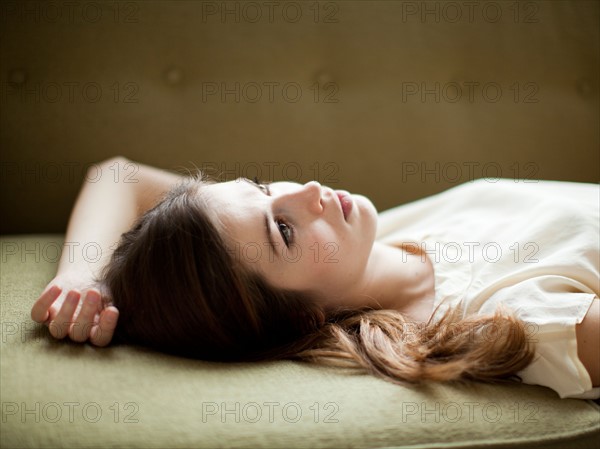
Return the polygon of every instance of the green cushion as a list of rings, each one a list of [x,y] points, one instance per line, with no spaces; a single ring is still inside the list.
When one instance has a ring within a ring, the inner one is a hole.
[[[132,346],[101,348],[53,339],[45,327],[31,321],[29,313],[32,303],[55,273],[58,247],[63,243],[63,235],[7,235],[2,237],[1,294],[1,380],[2,416],[0,446],[5,447],[133,447],[148,448],[171,447],[289,447],[339,448],[344,447],[390,448],[395,447],[427,448],[440,447],[546,447],[596,447],[600,434],[600,406],[592,401],[559,398],[551,389],[520,384],[490,385],[475,383],[460,385],[432,384],[420,389],[400,387],[368,375],[347,374],[339,370],[288,361],[279,362],[224,364],[183,359]]]

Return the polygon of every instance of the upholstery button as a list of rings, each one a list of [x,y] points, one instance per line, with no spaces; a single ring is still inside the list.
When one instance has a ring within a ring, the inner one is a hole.
[[[10,70],[8,77],[8,82],[16,84],[23,84],[26,80],[26,74],[23,70],[19,69],[12,69],[14,70]]]
[[[590,84],[588,80],[584,78],[577,80],[577,89],[580,94],[584,96],[588,96],[591,93],[592,89]]]
[[[164,76],[167,83],[173,85],[175,85],[180,84],[183,78],[183,74],[182,70],[177,67],[169,67],[171,68],[167,69]]]
[[[322,86],[328,83],[333,82],[333,80],[332,76],[328,73],[324,71],[318,71],[315,77],[316,82],[321,86]]]

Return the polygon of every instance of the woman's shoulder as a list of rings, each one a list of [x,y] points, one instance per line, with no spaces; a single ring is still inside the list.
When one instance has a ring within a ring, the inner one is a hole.
[[[421,231],[428,229],[462,230],[475,234],[488,228],[493,228],[494,232],[514,225],[525,226],[535,223],[558,224],[566,221],[587,222],[598,221],[600,202],[600,188],[598,184],[543,180],[517,180],[502,178],[490,179],[480,178],[451,188],[431,196],[386,210],[379,214],[378,227],[378,239],[400,231]]]
[[[391,208],[379,214],[384,215],[400,211],[410,211],[414,210],[434,212],[439,209],[471,207],[480,207],[487,208],[498,207],[507,203],[511,206],[516,206],[520,203],[527,204],[538,204],[544,201],[561,201],[574,202],[597,207],[600,202],[600,184],[550,180],[536,180],[500,178],[478,178],[446,189],[435,194]]]
[[[548,195],[571,196],[580,194],[583,195],[592,195],[597,197],[600,193],[600,184],[596,183],[591,183],[553,180],[531,179],[490,178],[489,178],[480,178],[473,181],[462,184],[456,187],[462,187],[462,190],[491,192],[496,191],[501,191],[505,192],[509,191],[524,194]]]

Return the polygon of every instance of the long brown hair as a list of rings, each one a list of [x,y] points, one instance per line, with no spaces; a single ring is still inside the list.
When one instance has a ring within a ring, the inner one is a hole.
[[[524,324],[509,313],[498,311],[492,316],[461,317],[460,307],[450,310],[439,320],[420,325],[407,319],[399,311],[374,309],[367,307],[326,310],[307,293],[274,288],[230,253],[223,238],[209,218],[206,203],[201,194],[203,185],[213,182],[198,175],[191,175],[166,194],[162,200],[139,218],[130,230],[122,235],[118,245],[97,281],[107,302],[111,301],[119,310],[119,319],[113,341],[138,344],[173,354],[214,361],[241,361],[291,359],[347,368],[357,368],[396,383],[436,380],[444,381],[469,379],[491,381],[510,377],[530,363],[534,353]]]

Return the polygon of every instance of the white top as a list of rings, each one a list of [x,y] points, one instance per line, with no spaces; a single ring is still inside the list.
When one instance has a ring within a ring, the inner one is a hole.
[[[525,383],[543,385],[554,389],[561,397],[600,398],[600,388],[592,388],[591,378],[578,357],[575,325],[583,320],[594,299],[600,296],[600,184],[538,180],[481,179],[456,186],[440,193],[390,209],[380,213],[376,238],[380,242],[396,245],[402,243],[417,245],[427,253],[433,263],[435,276],[435,306],[440,305],[433,318],[437,321],[448,308],[464,300],[464,316],[472,314],[492,314],[500,303],[527,323],[536,347],[536,357],[528,367],[517,373]]]

